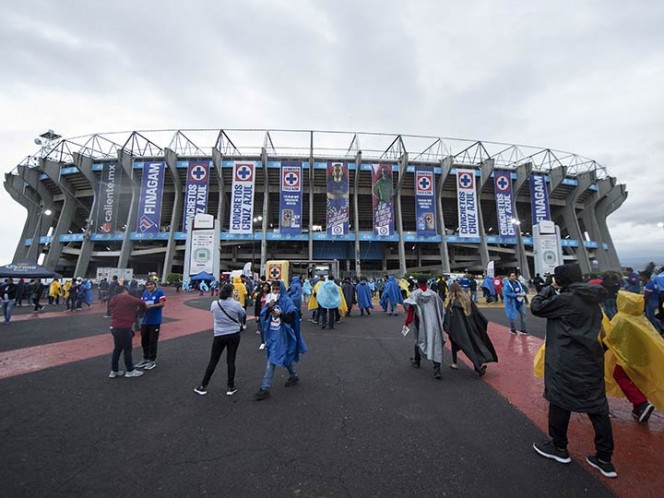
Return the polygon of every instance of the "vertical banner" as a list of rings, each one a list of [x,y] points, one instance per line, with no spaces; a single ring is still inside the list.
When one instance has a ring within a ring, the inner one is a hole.
[[[391,236],[394,232],[393,195],[393,164],[372,164],[372,183],[373,205],[374,234],[378,236]]]
[[[513,237],[516,235],[514,225],[512,221],[513,217],[512,200],[512,188],[511,173],[508,171],[502,171],[494,170],[494,185],[496,204],[496,208],[499,236],[504,237]]]
[[[415,191],[416,213],[416,231],[418,236],[429,236],[436,235],[436,218],[435,185],[434,171],[432,167],[419,166],[415,166]]]
[[[209,174],[209,162],[203,161],[201,162],[189,162],[187,169],[187,178],[185,194],[185,199],[182,218],[183,222],[182,231],[186,232],[190,223],[196,214],[207,214],[207,209]]]
[[[116,231],[118,206],[122,172],[121,166],[117,163],[103,163],[98,187],[96,205],[96,231],[102,233],[111,233]]]
[[[530,185],[531,206],[532,224],[533,226],[539,224],[539,222],[543,220],[550,221],[551,219],[548,195],[548,190],[546,182],[546,177],[542,175],[530,175],[529,181]]]
[[[302,224],[302,162],[297,162],[283,161],[281,165],[280,213],[280,233],[285,234],[301,234]]]
[[[142,180],[136,231],[140,233],[158,233],[160,230],[160,222],[164,179],[165,175],[165,162],[147,162],[143,166]]]
[[[462,169],[457,169],[457,187],[458,209],[459,233],[459,237],[479,237],[477,194],[475,184],[476,182],[474,170]]]
[[[232,192],[230,214],[229,233],[234,234],[253,234],[253,211],[254,195],[255,173],[256,167],[255,162],[235,162],[233,166],[233,173]]]
[[[349,233],[349,208],[348,204],[349,188],[349,182],[348,167],[347,163],[335,162],[329,162],[327,168],[327,179],[326,183],[327,201],[327,233],[330,235],[345,235]]]
[[[214,256],[219,253],[215,249],[215,239],[214,216],[206,214],[197,214],[193,219],[192,230],[188,235],[190,245],[189,256],[189,275],[195,275],[203,271],[215,275],[214,268]]]

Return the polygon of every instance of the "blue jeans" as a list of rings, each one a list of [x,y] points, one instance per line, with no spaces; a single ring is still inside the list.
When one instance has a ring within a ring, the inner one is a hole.
[[[522,307],[517,307],[517,312],[519,313],[520,325],[520,329],[518,329],[525,332],[527,331],[525,319],[526,315],[525,305],[520,306]],[[515,320],[513,319],[509,319],[509,324],[511,332],[512,331],[516,330],[515,324]]]
[[[10,322],[11,318],[12,310],[15,304],[15,300],[11,299],[7,301],[3,301],[3,305],[4,321],[7,325]]]
[[[614,317],[617,312],[617,300],[614,298],[607,298],[604,304],[604,311],[610,321],[613,317]]]
[[[117,372],[119,367],[119,360],[121,353],[124,353],[124,359],[127,373],[135,369],[134,368],[132,357],[132,340],[133,336],[131,328],[112,328],[112,333],[114,341],[114,349],[112,355],[112,371]]]
[[[269,391],[271,387],[272,382],[276,365],[271,363],[268,360],[266,367],[265,373],[262,382],[261,389],[265,391]],[[298,378],[298,375],[293,368],[292,365],[287,365],[286,367],[291,377]]]
[[[646,303],[645,310],[645,314],[648,319],[654,327],[660,334],[664,333],[664,327],[660,321],[655,316],[658,310],[658,302],[651,303],[651,299]]]

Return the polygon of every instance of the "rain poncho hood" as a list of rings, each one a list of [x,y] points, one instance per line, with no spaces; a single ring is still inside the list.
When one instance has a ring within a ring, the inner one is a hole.
[[[313,287],[312,286],[309,280],[310,279],[306,279],[303,284],[302,289],[305,295],[308,296],[312,294]]]
[[[403,304],[403,298],[400,289],[394,276],[389,276],[383,288],[380,302],[381,306],[384,310],[388,310],[388,302],[391,302],[395,307],[397,303],[398,304]]]
[[[481,285],[482,288],[486,288],[491,296],[496,296],[496,290],[494,285],[493,278],[488,276],[485,276],[482,284]]]
[[[290,324],[281,319],[275,319],[268,313],[269,305],[264,306],[261,311],[260,322],[265,335],[265,339],[267,360],[274,365],[285,367],[299,361],[299,354],[307,351],[306,345],[301,335],[299,316],[295,306],[290,298],[282,281],[274,281],[279,282],[280,288],[279,296],[274,306],[278,306],[282,313],[290,315],[292,319]]]
[[[288,291],[289,296],[298,308],[300,304],[302,299],[302,287],[300,283],[300,279],[299,276],[294,276],[291,282],[291,285]]]
[[[362,281],[357,285],[356,289],[358,305],[360,309],[370,308],[373,309],[372,301],[371,296],[371,290],[369,285],[366,281]]]
[[[333,280],[325,280],[318,289],[316,298],[319,305],[320,306],[327,309],[335,308],[339,308],[341,304],[341,292],[339,288]]]
[[[244,308],[246,300],[247,289],[244,283],[243,283],[240,274],[233,277],[232,284],[234,288],[237,295],[237,300]]]

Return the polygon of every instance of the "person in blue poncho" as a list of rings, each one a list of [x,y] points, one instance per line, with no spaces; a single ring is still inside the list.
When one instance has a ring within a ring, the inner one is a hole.
[[[300,333],[300,322],[296,307],[287,293],[286,287],[282,281],[272,281],[271,286],[271,293],[267,302],[261,311],[260,320],[265,336],[267,364],[260,390],[255,395],[255,400],[264,400],[270,396],[270,390],[276,366],[286,367],[290,376],[284,386],[289,387],[295,386],[300,378],[292,366],[299,361],[299,355],[307,351],[306,345]]]
[[[304,303],[308,305],[309,300],[311,296],[313,289],[309,278],[305,279],[302,287],[302,291],[304,295]]]
[[[483,282],[481,286],[486,303],[493,303],[496,299],[496,292],[495,287],[493,282],[493,278],[485,274]]]
[[[300,277],[296,275],[292,279],[290,288],[288,290],[288,295],[291,299],[297,310],[298,314],[298,319],[302,320],[301,319],[302,313],[301,314],[302,292],[302,287],[300,283]]]
[[[362,277],[360,283],[357,285],[356,290],[358,306],[360,310],[362,317],[366,311],[367,315],[371,315],[370,310],[373,309],[372,301],[371,296],[372,296],[372,292],[366,277]]]
[[[390,275],[386,280],[381,297],[380,304],[384,311],[388,312],[388,315],[392,315],[397,316],[396,308],[397,304],[403,304],[403,299],[401,291],[394,276]]]
[[[329,325],[329,329],[333,329],[339,307],[341,306],[341,292],[334,279],[334,276],[330,274],[325,281],[321,284],[316,293],[316,297],[318,304],[322,321],[322,329],[325,329]]]

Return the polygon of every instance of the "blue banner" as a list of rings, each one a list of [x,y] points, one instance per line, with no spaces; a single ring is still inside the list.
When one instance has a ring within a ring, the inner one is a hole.
[[[530,175],[529,181],[530,187],[532,226],[536,225],[543,220],[551,220],[546,177],[541,175]]]
[[[253,233],[253,217],[254,195],[256,168],[256,162],[245,162],[235,161],[233,167],[233,177],[229,226],[229,233],[247,235]]]
[[[373,209],[374,234],[378,236],[392,236],[394,232],[393,197],[394,196],[393,181],[393,164],[372,164],[372,187]]]
[[[420,166],[415,166],[415,190],[416,212],[416,231],[418,236],[429,236],[437,234],[436,227],[436,218],[435,185],[434,171],[432,167]]]
[[[494,173],[494,186],[496,202],[496,208],[499,236],[504,237],[515,237],[515,229],[513,221],[512,195],[512,188],[511,173],[508,171],[500,171],[496,170]]]
[[[280,213],[280,233],[285,234],[300,234],[302,225],[302,163],[298,162],[283,161],[281,165]]]
[[[207,204],[209,188],[209,180],[210,166],[208,161],[201,161],[199,162],[189,162],[187,169],[187,177],[183,215],[182,231],[186,233],[190,222],[193,222],[193,217],[197,214],[207,214]]]
[[[102,233],[112,233],[116,231],[117,227],[119,196],[121,190],[123,173],[122,167],[117,163],[104,163],[101,167],[101,172],[97,186],[95,201],[95,231]]]
[[[345,235],[349,233],[349,208],[348,204],[349,188],[349,183],[348,164],[339,162],[330,162],[327,166],[326,188],[327,198],[327,233],[334,236]]]
[[[165,162],[148,162],[143,164],[142,182],[140,196],[136,231],[139,233],[158,233],[160,230],[160,222],[164,179],[165,175]]]

